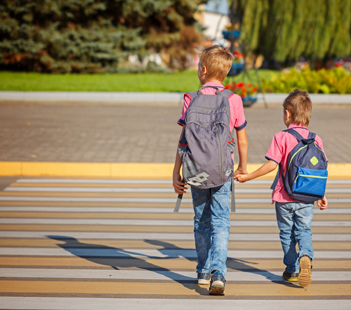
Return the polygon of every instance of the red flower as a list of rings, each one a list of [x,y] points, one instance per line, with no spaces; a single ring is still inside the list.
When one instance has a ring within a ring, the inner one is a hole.
[[[233,87],[229,84],[228,83],[225,87],[225,89],[231,89]]]
[[[242,82],[240,82],[235,85],[236,88],[240,88],[244,86],[244,83]]]
[[[239,58],[243,58],[244,56],[242,53],[238,55]]]
[[[236,49],[234,52],[235,56],[238,56],[239,54],[239,53]]]
[[[252,89],[252,92],[257,92],[258,91],[258,87],[256,87]]]
[[[246,85],[251,88],[253,86],[251,85],[253,84],[249,83]]]

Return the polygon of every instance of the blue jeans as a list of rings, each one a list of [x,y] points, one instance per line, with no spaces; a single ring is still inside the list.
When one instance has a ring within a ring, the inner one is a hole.
[[[299,261],[302,256],[307,255],[313,261],[314,255],[312,245],[312,238],[311,223],[313,215],[313,204],[308,204],[295,202],[287,203],[282,203],[276,202],[276,213],[278,226],[280,230],[280,238],[284,254],[284,258],[283,261],[286,266],[286,270],[291,273],[299,273]],[[299,247],[299,254],[296,250],[296,243]]]
[[[230,180],[223,185],[218,187],[206,189],[199,189],[191,187],[194,211],[194,229],[195,243],[198,261],[196,269],[198,273],[208,273],[218,269],[224,276],[227,271],[226,264],[230,226],[229,213],[229,208],[232,180]]]

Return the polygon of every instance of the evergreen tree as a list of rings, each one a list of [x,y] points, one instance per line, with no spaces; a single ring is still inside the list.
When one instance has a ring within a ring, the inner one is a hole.
[[[160,52],[170,54],[168,66],[172,67],[185,68],[186,56],[201,39],[201,28],[194,19],[193,15],[196,11],[200,0],[166,0],[162,1],[148,0],[62,0],[58,1],[50,0],[3,0],[0,6],[0,67],[10,70],[14,69],[45,72],[117,72],[132,71],[141,69],[131,67],[127,60],[130,54],[137,55],[140,61],[151,52]]]

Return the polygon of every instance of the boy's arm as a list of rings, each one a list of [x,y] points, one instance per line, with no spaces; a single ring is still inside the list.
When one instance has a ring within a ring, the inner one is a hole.
[[[243,174],[235,176],[235,180],[240,182],[241,183],[254,179],[267,174],[276,169],[277,165],[277,163],[271,160],[270,160],[267,162],[258,169],[255,171],[249,174],[243,175]]]
[[[173,171],[173,185],[175,193],[180,194],[186,193],[185,189],[186,190],[187,189],[186,184],[186,183],[181,182],[180,169],[182,165],[182,161],[180,157],[178,151],[178,147],[176,153],[174,168]],[[183,126],[179,140],[182,138],[183,132],[185,128],[185,126]]]
[[[235,175],[240,174],[247,174],[247,167],[248,147],[248,141],[246,133],[246,128],[243,129],[238,131],[236,131],[238,148],[239,158],[239,164],[237,170],[235,171]]]

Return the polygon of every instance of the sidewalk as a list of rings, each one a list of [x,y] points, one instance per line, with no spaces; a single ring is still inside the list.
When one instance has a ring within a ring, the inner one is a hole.
[[[177,123],[182,106],[128,105],[82,104],[21,104],[1,103],[0,108],[0,162],[75,162],[98,163],[173,163],[181,128]],[[318,133],[323,139],[326,153],[330,163],[351,163],[351,108],[347,106],[330,108],[315,106],[312,113],[310,130]],[[275,133],[284,129],[282,106],[274,106],[267,109],[256,106],[244,110],[248,122],[247,131],[249,142],[249,152],[248,163],[265,163],[265,155]]]
[[[136,92],[56,92],[54,91],[50,92],[42,91],[30,92],[0,91],[0,101],[33,102],[85,102],[108,103],[151,103],[174,104],[182,103],[184,93],[168,93]],[[351,105],[351,95],[327,94],[309,94],[314,104],[334,104]],[[269,93],[264,95],[265,99],[267,103],[281,103],[286,98],[288,94],[281,94]],[[264,103],[263,94],[260,93],[257,95],[258,103]]]

